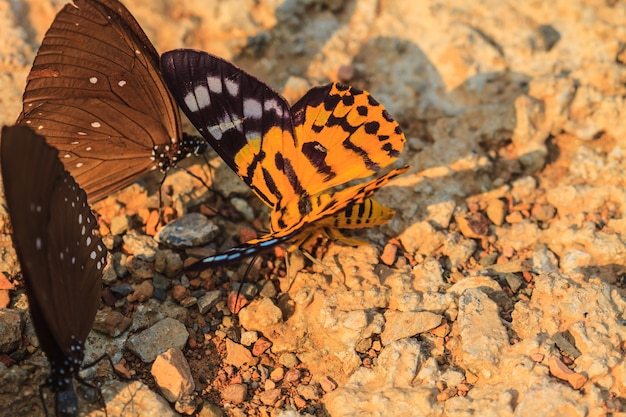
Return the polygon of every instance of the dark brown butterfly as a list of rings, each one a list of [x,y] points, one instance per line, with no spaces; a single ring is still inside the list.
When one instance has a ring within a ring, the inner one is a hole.
[[[182,135],[180,117],[175,102],[164,83],[159,68],[159,55],[137,22],[127,9],[118,0],[75,0],[73,4],[68,4],[58,13],[43,40],[28,78],[23,100],[23,109],[16,123],[31,127],[59,151],[59,156],[66,168],[86,192],[91,203],[101,199],[155,168],[166,170],[188,154],[203,152],[207,144],[200,138],[191,138]]]
[[[23,126],[3,127],[0,142],[0,156],[2,177],[9,214],[13,228],[13,241],[22,270],[32,321],[42,348],[50,361],[51,373],[44,386],[50,387],[56,393],[57,415],[76,415],[78,405],[71,378],[77,377],[84,355],[83,344],[92,327],[100,299],[102,272],[106,264],[107,252],[99,236],[97,222],[88,205],[86,195],[59,161],[57,150],[47,145],[43,137],[38,136],[29,128]]]

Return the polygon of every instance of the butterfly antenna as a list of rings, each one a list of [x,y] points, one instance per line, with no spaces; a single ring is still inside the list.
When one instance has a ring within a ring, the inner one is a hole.
[[[167,177],[167,172],[165,172],[159,184],[158,191],[158,196],[159,206],[158,208],[159,212],[158,221],[156,225],[155,226],[155,230],[158,230],[158,228],[161,224],[165,224],[165,219],[162,218],[163,212],[163,208],[164,204],[163,199],[163,195],[162,188],[165,181]]]
[[[206,165],[208,168],[208,176],[211,184],[209,188],[210,188],[211,191],[216,192],[213,187],[214,181],[214,169],[210,162],[206,153],[203,153],[202,156]]]
[[[291,256],[292,256],[294,252],[292,252],[288,251],[285,257],[285,266],[287,277],[289,277],[293,274],[290,274],[290,262],[289,260]],[[296,273],[294,273],[292,278],[290,279],[289,284],[285,290],[284,292],[287,293],[289,292],[292,286],[295,281]]]

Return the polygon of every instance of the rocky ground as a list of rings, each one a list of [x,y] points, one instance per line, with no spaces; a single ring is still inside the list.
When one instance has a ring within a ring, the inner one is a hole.
[[[108,352],[119,371],[115,375],[106,363],[85,373],[102,383],[109,416],[165,416],[183,413],[201,416],[585,416],[626,415],[625,315],[626,237],[626,124],[622,123],[626,109],[626,4],[618,1],[383,1],[365,0],[205,1],[128,0],[124,2],[161,52],[182,46],[207,50],[232,60],[295,100],[313,85],[339,80],[369,90],[402,125],[408,140],[400,162],[413,168],[377,194],[378,200],[398,210],[390,224],[360,234],[372,244],[365,247],[321,246],[315,253],[321,263],[310,265],[303,256],[276,249],[257,260],[242,288],[247,304],[237,315],[233,296],[246,269],[240,264],[195,275],[180,272],[187,256],[226,247],[263,228],[261,204],[214,154],[188,162],[189,169],[214,183],[210,191],[181,171],[169,176],[164,187],[168,219],[181,218],[191,241],[214,239],[199,249],[172,248],[154,241],[158,177],[150,177],[95,205],[111,255],[96,325],[88,340],[88,361]],[[0,206],[0,315],[0,415],[42,415],[37,389],[48,369],[31,326],[4,205]],[[21,108],[21,93],[39,42],[63,1],[1,0],[1,124],[12,124]],[[103,415],[93,404],[89,415]]]

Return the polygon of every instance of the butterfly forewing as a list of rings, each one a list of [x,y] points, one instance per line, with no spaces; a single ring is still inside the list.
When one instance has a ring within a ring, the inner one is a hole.
[[[151,159],[153,149],[170,159],[179,157],[176,150],[181,138],[180,118],[173,99],[161,77],[157,52],[128,10],[116,0],[75,0],[75,5],[68,4],[58,13],[43,40],[28,78],[23,100],[23,109],[17,123],[30,126],[61,151],[63,163],[85,189],[91,201],[95,201],[122,187],[157,165]],[[100,173],[125,170],[125,174],[99,178]],[[99,170],[79,169],[95,163],[101,166]],[[114,133],[100,128],[107,123],[112,126]],[[121,154],[127,159],[124,163],[118,162]]]
[[[191,50],[175,50],[164,53],[161,59],[161,67],[165,81],[184,113],[220,156],[267,205],[272,206],[292,188],[276,155],[295,155],[297,148],[288,104],[278,93],[265,84],[227,61],[207,53]]]
[[[82,187],[91,191],[91,200],[97,200],[119,189],[121,184],[129,183],[143,173],[149,171],[154,164],[147,153],[145,144],[138,140],[162,130],[162,125],[145,114],[115,102],[99,99],[77,99],[69,101],[44,103],[31,113],[25,121],[26,125],[34,127],[44,126],[36,132],[45,132],[47,142],[59,150],[59,157],[65,164],[66,169],[70,170]]]
[[[44,139],[25,127],[16,126],[3,128],[1,142],[2,170],[3,182],[13,230],[13,236],[29,296],[30,307],[41,314],[32,314],[38,335],[50,333],[56,342],[56,347],[47,348],[45,340],[41,342],[48,355],[57,348],[70,357],[73,340],[84,341],[92,326],[99,303],[102,271],[106,263],[106,251],[99,236],[96,220],[89,207],[85,193],[64,169],[57,156],[56,150],[45,143]]]

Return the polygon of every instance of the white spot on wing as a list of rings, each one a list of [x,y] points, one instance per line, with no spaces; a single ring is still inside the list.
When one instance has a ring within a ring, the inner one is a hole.
[[[224,83],[228,92],[231,96],[235,97],[239,95],[239,87],[240,87],[238,83],[232,80],[231,80],[226,79]]]
[[[126,85],[126,81],[125,80],[121,80],[118,82],[118,86],[120,87],[124,87]]]
[[[211,92],[213,92],[217,94],[222,94],[222,82],[220,78],[221,77],[211,77],[207,76],[207,84]]]
[[[36,237],[35,242],[37,251],[42,249],[42,241],[40,237]]]
[[[213,136],[217,141],[221,140],[222,134],[222,130],[219,125],[215,126],[208,126],[207,129],[208,133]]]
[[[96,84],[98,82],[98,78],[96,77],[91,77],[90,76],[89,81],[92,84]]]
[[[92,127],[97,128],[101,127],[101,124],[100,123],[96,121],[97,122],[92,122],[91,125]]]
[[[196,112],[209,106],[211,102],[209,93],[208,89],[204,86],[196,86],[193,92],[186,94],[184,98],[184,101],[187,106],[192,112]]]
[[[243,102],[243,109],[244,117],[247,118],[257,119],[261,119],[263,112],[262,106],[260,102],[256,99],[247,98]]]
[[[267,112],[274,112],[280,117],[282,117],[284,113],[284,109],[281,105],[281,103],[274,99],[267,99],[263,104],[264,110]]]

